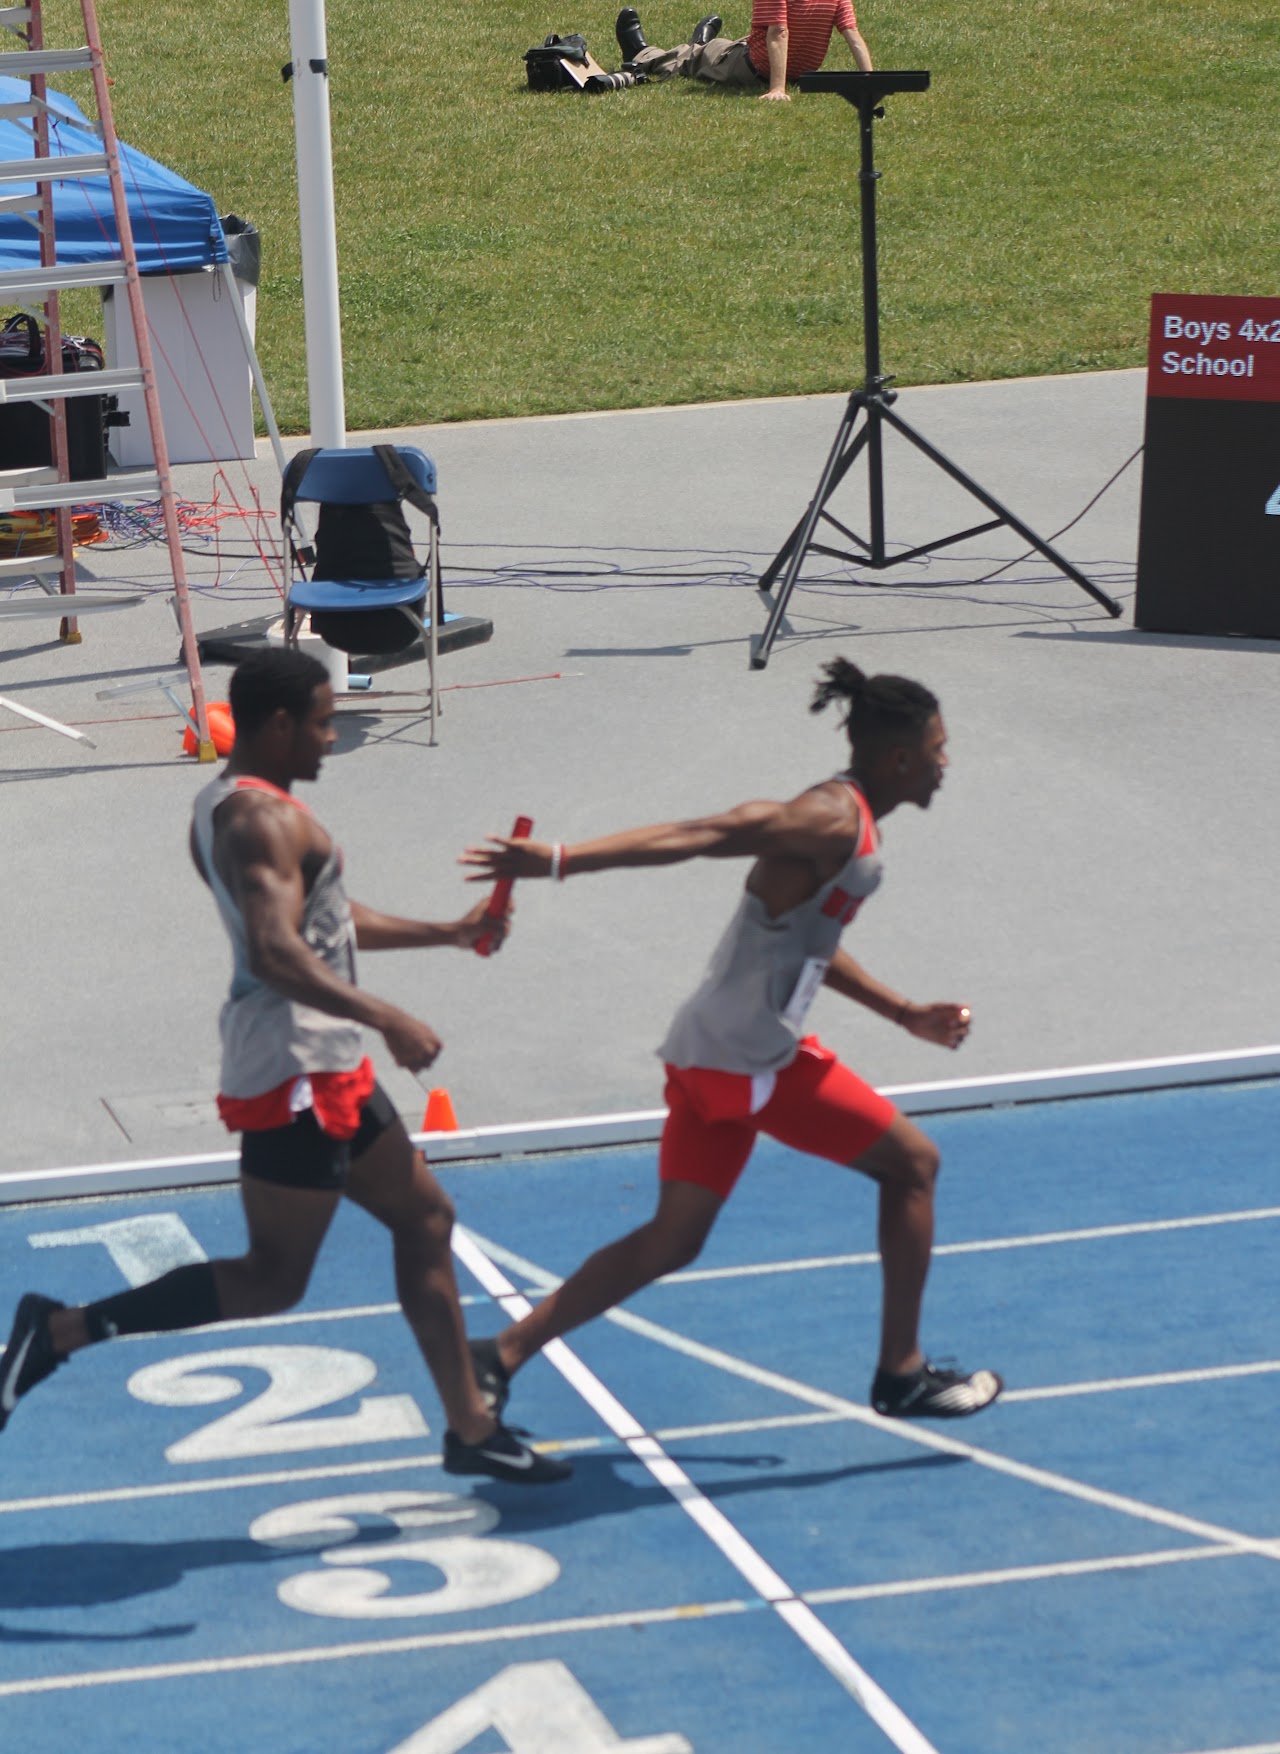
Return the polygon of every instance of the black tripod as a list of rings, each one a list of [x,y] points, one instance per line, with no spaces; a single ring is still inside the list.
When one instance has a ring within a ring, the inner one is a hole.
[[[865,384],[851,395],[817,489],[806,512],[758,582],[758,590],[768,592],[785,566],[786,571],[763,634],[753,646],[751,662],[754,669],[764,669],[806,554],[809,550],[883,569],[938,550],[1006,524],[1117,618],[1122,608],[892,410],[896,395],[880,368],[875,186],[880,175],[873,162],[873,119],[884,114],[880,101],[889,92],[926,90],[931,79],[928,71],[807,73],[797,81],[802,91],[831,91],[843,97],[858,109],[861,147],[860,178],[865,360]],[[886,552],[885,534],[882,426],[886,422],[994,514],[988,521],[892,556]],[[870,507],[870,541],[865,541],[825,510],[826,502],[864,448],[867,452]],[[855,552],[828,547],[813,540],[820,519],[831,525],[857,547]],[[866,418],[855,433],[860,414]]]

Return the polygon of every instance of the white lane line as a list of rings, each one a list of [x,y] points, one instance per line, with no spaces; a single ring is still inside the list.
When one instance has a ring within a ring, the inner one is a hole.
[[[765,1609],[764,1601],[726,1600],[513,1625],[404,1636],[392,1639],[256,1654],[251,1656],[70,1673],[0,1683],[0,1697],[7,1697],[285,1667],[352,1658],[385,1656],[443,1649],[726,1617]],[[857,1586],[805,1592],[804,1602],[822,1604],[1031,1580],[1041,1576],[1071,1575],[1120,1567],[1137,1568],[1199,1558],[1239,1557],[1235,1548],[1165,1550],[1108,1561],[1085,1561],[988,1573],[959,1574],[873,1586]],[[1280,1754],[1280,1743],[1255,1747],[1207,1751],[1203,1754]]]
[[[359,1306],[339,1306],[318,1310],[292,1311],[264,1317],[236,1319],[211,1324],[208,1331],[219,1333],[256,1330],[288,1326],[394,1316],[403,1319],[402,1307],[396,1302]],[[170,1333],[150,1331],[115,1336],[113,1344],[169,1339]],[[489,1298],[476,1295],[466,1295],[459,1299],[464,1307],[490,1302]]]
[[[759,1596],[771,1607],[902,1754],[937,1754],[930,1742],[801,1599],[644,1428],[562,1341],[553,1340],[542,1353],[672,1497]],[[457,1226],[452,1237],[455,1254],[510,1318],[519,1319],[533,1308],[489,1258],[470,1234]]]
[[[0,1501],[0,1515],[189,1496],[244,1488],[285,1485],[395,1472],[402,1469],[439,1467],[443,1458],[438,1454],[408,1454],[395,1458],[368,1459],[359,1462],[231,1476],[86,1491]],[[730,1435],[751,1435],[759,1432],[844,1422],[845,1414],[825,1411],[674,1427],[656,1432],[661,1443]],[[593,1436],[556,1442],[538,1442],[535,1448],[556,1453],[582,1453],[612,1447],[612,1439]]]
[[[373,1657],[626,1628],[733,1615],[757,1610],[763,1603],[729,1600],[702,1604],[686,1604],[675,1607],[453,1631],[263,1653],[253,1655],[62,1674],[0,1683],[0,1698],[115,1685],[257,1671],[365,1657]]]
[[[1004,1402],[1026,1402],[1084,1395],[1212,1382],[1270,1374],[1280,1372],[1280,1360],[1265,1360],[1244,1364],[1069,1383],[1006,1391],[1002,1397]]]
[[[106,1504],[166,1499],[248,1488],[283,1486],[396,1472],[402,1469],[439,1467],[441,1455],[426,1453],[216,1478],[196,1479],[0,1500],[0,1516]],[[662,1444],[726,1436],[753,1435],[775,1430],[784,1431],[861,1421],[861,1410],[844,1406],[824,1410],[658,1428],[655,1434]],[[556,1453],[586,1453],[608,1448],[611,1439],[589,1436],[535,1444],[539,1450]],[[1080,1392],[1095,1392],[1132,1386],[1164,1386],[1166,1377],[1121,1379],[1107,1383],[1078,1385]],[[1049,1398],[1077,1393],[1077,1384],[1040,1390],[1006,1391],[1001,1400]],[[1199,1380],[1213,1380],[1222,1375],[1243,1375],[1280,1369],[1280,1365],[1238,1366],[1215,1372],[1183,1373]]]
[[[1199,1754],[1280,1754],[1280,1742],[1270,1742],[1265,1744],[1256,1744],[1244,1746],[1199,1751]]]
[[[1247,1746],[1236,1746],[1211,1750],[1198,1751],[1198,1754],[1280,1754],[1280,1742],[1269,1742],[1265,1744],[1255,1744]]]
[[[1193,1561],[1243,1557],[1238,1547],[1222,1545],[1167,1549],[1088,1560],[1059,1562],[905,1580],[873,1585],[839,1586],[805,1592],[805,1601],[818,1605],[864,1601],[1092,1575],[1121,1570],[1141,1569]]]
[[[1274,1560],[1280,1559],[1280,1542],[1259,1539],[1067,1477],[969,1444],[913,1421],[886,1419],[861,1404],[749,1362],[625,1310],[612,1310],[604,1318],[657,1344],[749,1382],[825,1410],[842,1413],[851,1420],[911,1444],[964,1459],[1027,1484],[1207,1541],[1230,1546]],[[481,1238],[482,1247],[500,1264],[528,1279],[540,1290],[549,1290],[561,1282],[506,1249]]]
[[[1280,1360],[1263,1360],[1244,1364],[1049,1385],[1005,1391],[1001,1399],[1007,1403],[1060,1398],[1124,1390],[1210,1382],[1280,1372]],[[342,1307],[220,1323],[215,1326],[217,1333],[310,1323],[402,1316],[398,1302],[372,1305]],[[775,1268],[713,1270],[705,1276],[740,1276],[757,1272],[792,1271],[809,1265],[844,1264],[856,1257],[832,1258],[832,1262],[784,1263]],[[118,1336],[117,1341],[152,1341],[169,1337],[163,1334],[141,1333]],[[561,1281],[543,1273],[534,1290],[548,1291]],[[487,1295],[463,1295],[460,1300],[464,1306],[491,1303]],[[527,1278],[535,1273],[529,1265],[512,1256],[509,1262]],[[794,1418],[777,1420],[778,1425],[795,1424]],[[769,1422],[756,1422],[750,1428],[765,1428]],[[506,1259],[502,1251],[494,1249],[496,1259]],[[678,1276],[673,1276],[658,1283],[673,1283]],[[878,1261],[878,1256],[868,1256],[868,1261]],[[699,1428],[699,1435],[710,1434]],[[845,1416],[834,1412],[832,1418]]]
[[[248,1474],[232,1477],[189,1480],[0,1501],[0,1515],[179,1497],[251,1487],[286,1485],[383,1473],[414,1467],[440,1467],[442,1457],[438,1454],[410,1454],[394,1458],[382,1458],[354,1463]]]
[[[1280,1218],[1280,1206],[1206,1214],[1174,1219],[1141,1221],[1002,1238],[981,1239],[938,1245],[932,1251],[935,1258],[1142,1236],[1227,1225],[1267,1221]],[[662,1284],[684,1284],[846,1267],[875,1266],[881,1261],[877,1251],[866,1251],[714,1268],[681,1270],[658,1281]]]

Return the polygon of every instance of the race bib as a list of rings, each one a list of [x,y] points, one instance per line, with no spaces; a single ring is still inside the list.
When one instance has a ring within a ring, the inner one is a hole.
[[[816,995],[823,982],[829,963],[827,958],[814,957],[806,960],[786,1007],[781,1014],[782,1022],[798,1033],[802,1028],[806,1017]]]

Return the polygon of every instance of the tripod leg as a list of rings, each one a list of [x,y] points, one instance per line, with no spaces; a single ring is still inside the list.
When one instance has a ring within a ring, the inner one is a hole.
[[[752,669],[763,669],[767,664],[770,651],[825,503],[865,444],[868,431],[866,427],[849,442],[853,427],[866,402],[865,392],[859,391],[851,395],[813,498],[805,514],[759,581],[759,590],[768,590],[785,560],[786,573],[762,635],[752,651],[751,664]]]
[[[769,590],[791,554],[805,524],[806,517],[802,516],[767,569],[757,581],[756,588],[763,593]],[[826,494],[827,499],[839,484],[866,444],[870,435],[870,428],[867,424],[854,438],[841,458]],[[853,540],[861,542],[861,538],[844,531],[844,526],[836,525]]]
[[[1122,614],[1122,606],[1093,583],[1082,573],[900,417],[888,408],[881,408],[881,417],[888,422],[905,438],[1028,543],[1116,618]]]

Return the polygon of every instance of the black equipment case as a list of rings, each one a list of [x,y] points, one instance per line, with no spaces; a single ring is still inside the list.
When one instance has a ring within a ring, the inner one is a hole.
[[[109,415],[115,412],[117,397],[75,396],[66,399],[70,477],[74,480],[103,479],[107,473],[107,428]],[[36,403],[0,403],[0,468],[46,467],[53,462],[50,418]],[[44,332],[32,317],[22,314],[11,317],[0,330],[0,375],[7,378],[40,375],[46,372]],[[63,371],[69,373],[104,369],[102,346],[87,337],[62,336]]]

